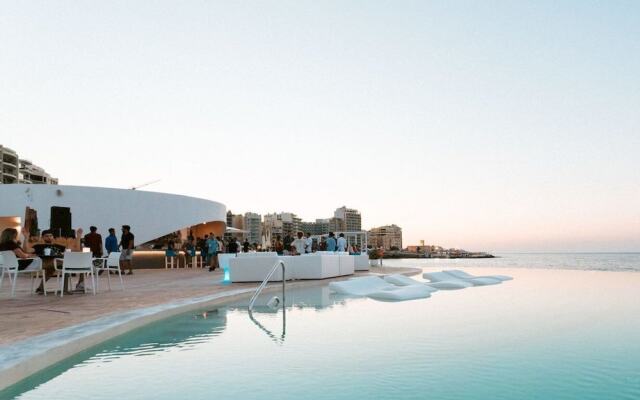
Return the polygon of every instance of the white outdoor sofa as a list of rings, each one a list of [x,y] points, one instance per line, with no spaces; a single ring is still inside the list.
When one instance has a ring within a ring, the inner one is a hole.
[[[368,271],[370,270],[370,266],[368,254],[364,253],[365,254],[355,255],[353,256],[355,265],[354,266],[355,271]]]
[[[228,259],[229,267],[229,278],[231,282],[254,282],[263,281],[276,263],[281,258],[276,255],[252,256],[245,256],[233,257]],[[272,276],[269,281],[282,281],[282,272],[279,268]],[[293,278],[292,272],[289,268],[285,268],[285,278],[288,280]]]
[[[258,282],[264,280],[279,258],[285,262],[285,279],[323,279],[354,274],[356,258],[345,253],[323,252],[312,253],[299,256],[286,256],[268,255],[271,253],[245,253],[254,255],[244,255],[229,259],[230,281],[235,282]],[[269,281],[281,281],[282,277],[281,270],[277,270]]]

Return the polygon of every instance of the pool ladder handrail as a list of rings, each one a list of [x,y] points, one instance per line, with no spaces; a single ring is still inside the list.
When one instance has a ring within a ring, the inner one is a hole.
[[[262,291],[266,286],[273,275],[280,266],[282,270],[282,301],[283,309],[285,306],[285,281],[286,283],[285,274],[285,264],[283,260],[279,259],[274,265],[272,269],[256,290],[251,299],[248,308],[249,312],[253,311],[253,307],[255,302]]]

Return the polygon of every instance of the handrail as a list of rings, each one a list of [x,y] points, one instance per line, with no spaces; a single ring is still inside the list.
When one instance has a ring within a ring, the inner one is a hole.
[[[283,307],[285,307],[285,265],[284,261],[279,259],[274,265],[272,269],[266,277],[261,284],[256,290],[249,303],[248,310],[251,312],[253,309],[254,304],[260,294],[264,288],[268,283],[269,280],[275,272],[279,266],[282,268],[282,299]]]

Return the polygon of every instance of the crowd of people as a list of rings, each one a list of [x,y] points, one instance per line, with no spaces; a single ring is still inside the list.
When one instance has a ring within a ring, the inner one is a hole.
[[[217,255],[221,253],[258,252],[274,251],[281,255],[301,255],[318,251],[345,252],[354,255],[360,254],[360,248],[356,245],[349,245],[343,233],[337,236],[331,231],[326,238],[322,237],[319,242],[314,241],[310,233],[297,232],[296,236],[286,235],[282,238],[279,234],[270,246],[264,247],[258,244],[251,244],[246,238],[241,244],[235,236],[227,239],[216,236],[212,232],[201,238],[195,238],[190,235],[178,250],[175,241],[171,240],[167,241],[165,256],[170,257],[184,257],[186,265],[190,264],[199,250],[204,263],[209,267],[209,272],[220,268]],[[179,253],[179,249],[184,253]]]
[[[83,247],[88,248],[94,258],[99,258],[114,252],[121,252],[120,261],[123,272],[128,269],[130,276],[133,272],[132,261],[135,237],[129,225],[123,225],[120,240],[117,239],[115,228],[109,228],[109,234],[103,243],[102,237],[95,226],[91,226],[88,233],[84,237],[82,228],[75,231],[75,237],[54,237],[54,232],[50,230],[43,230],[40,235],[31,236],[26,228],[22,230],[24,241],[20,240],[18,230],[13,228],[4,229],[0,236],[0,251],[13,251],[18,261],[18,270],[24,270],[28,268],[37,269],[41,267],[45,272],[44,277],[36,291],[40,294],[44,293],[44,283],[55,274],[54,259],[63,257],[65,251],[82,251]],[[84,275],[80,274],[76,287],[77,291],[84,291]]]
[[[313,253],[317,251],[342,252],[348,252],[353,255],[360,254],[360,248],[356,245],[352,245],[348,243],[343,233],[340,233],[337,238],[333,232],[329,232],[327,237],[321,237],[319,241],[314,241],[311,234],[309,233],[297,232],[296,238],[286,234],[284,238],[277,236],[273,245],[273,250],[280,255],[299,255],[309,253]]]

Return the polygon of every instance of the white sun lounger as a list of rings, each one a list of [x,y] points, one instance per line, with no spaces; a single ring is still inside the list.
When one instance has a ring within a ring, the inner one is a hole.
[[[446,273],[451,275],[459,279],[463,279],[464,280],[469,279],[486,278],[493,279],[501,281],[506,281],[514,279],[510,276],[502,275],[476,276],[471,275],[464,271],[460,270],[445,270]]]
[[[423,278],[430,280],[429,286],[435,287],[439,289],[459,289],[464,287],[489,285],[502,283],[496,279],[484,278],[462,279],[453,276],[444,272],[432,272],[428,273],[423,273]]]
[[[393,289],[397,287],[376,276],[368,276],[366,277],[353,278],[345,281],[331,282],[329,285],[330,290],[336,293],[357,296],[366,296],[372,293],[380,291],[384,289]]]
[[[401,274],[391,274],[384,276],[384,280],[394,285],[399,286],[404,286],[402,287],[417,285],[426,286],[432,292],[439,290],[431,286],[427,286],[427,282],[421,282]]]
[[[391,289],[386,289],[375,292],[369,294],[368,297],[376,300],[389,301],[401,301],[425,298],[430,297],[432,291],[431,288],[425,285],[418,283],[417,285],[401,286],[395,286]]]

